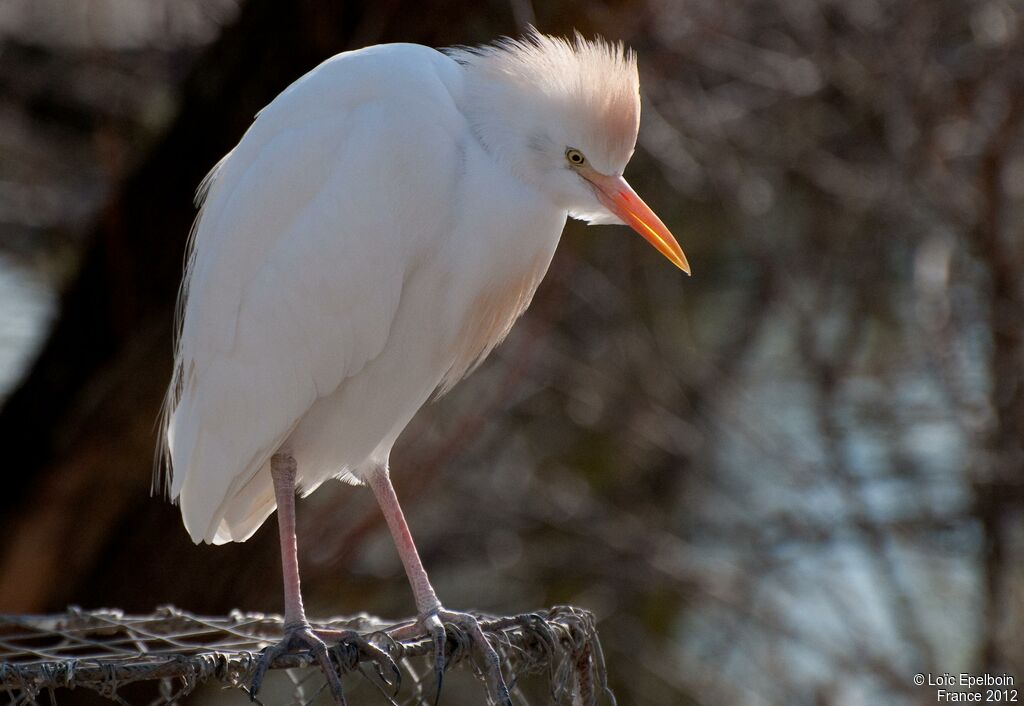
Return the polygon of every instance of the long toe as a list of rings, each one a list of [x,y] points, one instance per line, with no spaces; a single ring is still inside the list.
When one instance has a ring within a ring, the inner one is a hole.
[[[344,662],[347,668],[356,668],[359,663],[366,662],[372,663],[377,674],[383,683],[394,690],[396,695],[401,685],[402,673],[391,654],[354,630],[325,629],[315,628],[312,633],[335,649],[351,656]]]
[[[318,637],[308,624],[286,629],[285,634],[281,641],[264,649],[262,652],[254,674],[250,690],[250,699],[255,700],[267,671],[278,657],[291,652],[306,651],[310,653],[319,665],[324,675],[336,706],[347,706],[338,670],[331,660],[329,651],[323,640]]]
[[[253,675],[249,690],[250,700],[255,701],[263,680],[268,669],[279,656],[287,652],[287,645],[284,642],[269,646],[261,650],[260,657]]]
[[[434,613],[420,619],[422,623],[434,639],[435,649],[435,661],[440,661],[440,670],[438,674],[438,696],[440,692],[441,676],[444,666],[446,634],[442,626],[440,649],[438,653],[438,637],[434,630],[434,625],[429,619],[434,618],[438,624],[450,625],[462,632],[467,637],[473,657],[478,658],[484,666],[484,673],[487,683],[489,700],[500,706],[513,706],[501,669],[500,658],[481,628],[478,618],[470,614],[441,608]]]
[[[433,612],[421,617],[421,623],[432,639],[434,651],[434,673],[436,687],[434,701],[435,706],[439,704],[446,664],[447,632],[437,612]]]

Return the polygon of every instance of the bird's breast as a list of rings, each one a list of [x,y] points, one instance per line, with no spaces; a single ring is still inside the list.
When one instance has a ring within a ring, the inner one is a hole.
[[[448,356],[450,367],[438,389],[441,395],[467,375],[504,339],[519,316],[526,310],[550,263],[552,251],[545,250],[535,255],[525,266],[512,273],[491,280],[485,283],[473,294],[464,312]]]
[[[437,390],[441,395],[467,375],[504,339],[519,316],[526,310],[550,263],[567,216],[547,195],[519,177],[475,140],[464,142],[464,172],[460,181],[460,203],[464,206],[453,220],[452,233],[439,257],[446,263],[444,283],[439,286],[445,290],[445,337],[441,348],[443,376]]]

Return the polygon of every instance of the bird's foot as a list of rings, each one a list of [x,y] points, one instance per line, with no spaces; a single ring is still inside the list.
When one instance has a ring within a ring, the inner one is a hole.
[[[363,661],[372,663],[377,674],[385,685],[394,688],[396,694],[401,685],[402,673],[392,656],[385,650],[374,644],[361,634],[353,630],[346,630],[313,628],[314,635],[326,643],[335,645],[332,649],[339,651],[345,658],[342,663],[354,670]],[[385,676],[385,672],[389,673],[391,677]]]
[[[471,614],[453,611],[440,607],[420,617],[420,623],[431,637],[434,647],[434,667],[437,690],[435,697],[435,706],[439,701],[447,657],[446,649],[448,633],[446,628],[453,628],[453,636],[461,646],[469,649],[471,654],[480,658],[483,662],[482,671],[487,683],[489,701],[500,706],[512,706],[510,695],[501,671],[501,663],[498,655],[488,640],[480,626],[479,620]]]
[[[280,656],[296,650],[308,650],[316,660],[325,676],[336,706],[347,706],[338,670],[331,660],[329,651],[324,641],[316,635],[307,622],[285,627],[285,634],[281,641],[263,649],[250,688],[250,699],[254,701],[267,671],[276,659]]]

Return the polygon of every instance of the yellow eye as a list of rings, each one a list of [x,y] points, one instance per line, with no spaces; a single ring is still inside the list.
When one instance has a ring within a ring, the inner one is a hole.
[[[586,159],[582,153],[578,150],[573,148],[568,148],[565,154],[566,158],[572,166],[581,166],[586,163]]]

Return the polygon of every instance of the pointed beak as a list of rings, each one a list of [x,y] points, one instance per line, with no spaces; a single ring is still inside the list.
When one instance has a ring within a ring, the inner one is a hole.
[[[592,185],[600,202],[614,214],[640,234],[663,255],[687,274],[691,274],[690,267],[681,247],[661,220],[644,202],[621,176],[608,176],[591,169],[588,173],[581,173]]]

